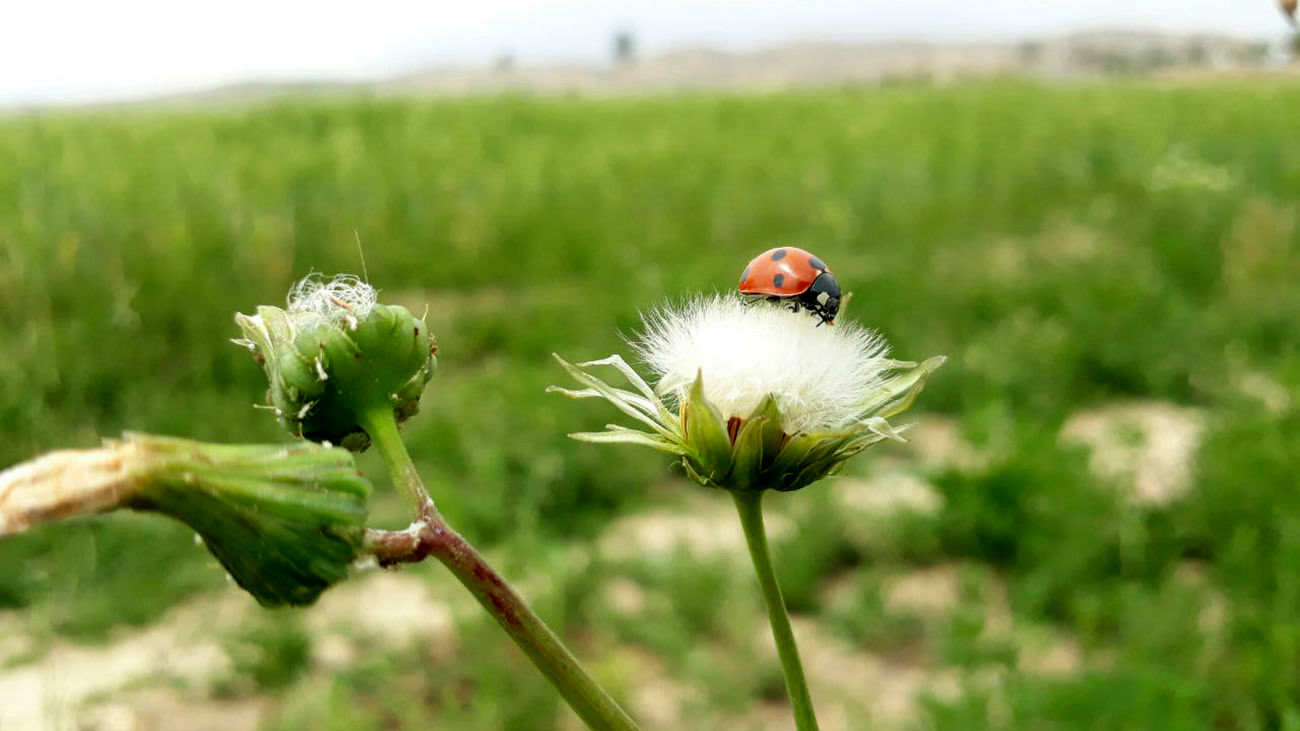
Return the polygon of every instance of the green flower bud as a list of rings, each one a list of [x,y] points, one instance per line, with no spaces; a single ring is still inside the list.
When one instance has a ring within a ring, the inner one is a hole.
[[[357,471],[352,455],[344,449],[311,445],[216,445],[174,438],[129,434],[124,439],[93,450],[55,452],[0,473],[0,535],[21,531],[39,522],[122,508],[154,511],[176,518],[191,527],[236,582],[266,607],[311,604],[328,587],[346,578],[351,562],[362,553],[370,483]]]
[[[369,438],[361,425],[363,415],[378,409],[391,409],[399,423],[417,413],[420,396],[436,367],[436,345],[426,323],[401,306],[377,304],[375,289],[351,276],[341,276],[328,281],[310,277],[297,284],[290,295],[287,309],[261,305],[255,315],[236,314],[236,321],[245,337],[235,342],[249,348],[265,370],[269,384],[267,402],[290,432],[310,440],[338,443],[357,452],[369,446]]]

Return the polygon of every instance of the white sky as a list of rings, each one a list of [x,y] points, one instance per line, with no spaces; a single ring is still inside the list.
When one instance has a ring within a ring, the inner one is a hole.
[[[650,55],[684,46],[703,45],[739,50],[801,40],[855,40],[901,38],[947,40],[1039,36],[1084,28],[1123,27],[1177,31],[1200,30],[1254,37],[1280,38],[1287,30],[1273,0],[719,0],[656,0],[544,2],[540,0],[354,0],[348,3],[321,0],[0,0],[0,104],[93,101],[204,88],[242,80],[351,79],[375,77],[432,65],[485,65],[507,50],[522,64],[563,61],[605,62],[614,30],[624,28],[634,32],[640,53]]]

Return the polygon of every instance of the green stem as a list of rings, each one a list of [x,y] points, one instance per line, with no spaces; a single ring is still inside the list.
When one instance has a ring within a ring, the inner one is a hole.
[[[787,689],[798,731],[817,731],[818,725],[788,614],[772,564],[762,514],[761,500],[764,493],[760,491],[732,492],[751,557],[767,608],[769,620],[783,670]]]
[[[412,503],[417,515],[422,518],[426,516],[427,511],[433,510],[432,501],[406,449],[398,428],[392,409],[385,404],[363,415],[358,420],[382,456],[395,483],[405,492]]]
[[[437,510],[412,462],[398,431],[391,410],[385,409],[361,418],[362,424],[383,456],[393,477],[414,500],[422,527],[420,542],[428,552],[444,564],[494,618],[588,726],[599,731],[637,731],[638,725],[594,680],[555,634],[470,544],[451,527]]]

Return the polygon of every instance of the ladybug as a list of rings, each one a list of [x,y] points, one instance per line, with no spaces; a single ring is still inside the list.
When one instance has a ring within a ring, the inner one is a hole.
[[[742,294],[771,301],[790,302],[793,312],[805,308],[820,319],[819,324],[832,324],[841,304],[841,290],[833,274],[819,258],[807,251],[796,247],[787,246],[770,249],[751,260],[741,275],[738,289]]]

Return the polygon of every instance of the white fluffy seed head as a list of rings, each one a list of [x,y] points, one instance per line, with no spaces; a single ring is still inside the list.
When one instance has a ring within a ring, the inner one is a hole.
[[[354,275],[341,274],[327,280],[322,275],[314,274],[302,279],[293,286],[287,297],[287,311],[291,320],[298,326],[324,321],[348,323],[355,329],[356,321],[369,315],[377,304],[377,290]]]
[[[882,384],[891,367],[886,343],[875,333],[845,321],[819,326],[817,319],[805,312],[794,312],[775,303],[747,302],[736,297],[715,295],[697,298],[678,306],[666,306],[643,315],[644,331],[632,344],[658,380],[655,390],[681,402],[699,372],[703,376],[704,395],[726,418],[750,416],[768,394],[774,395],[784,419],[783,429],[789,433],[842,428],[861,418],[864,401]]]

